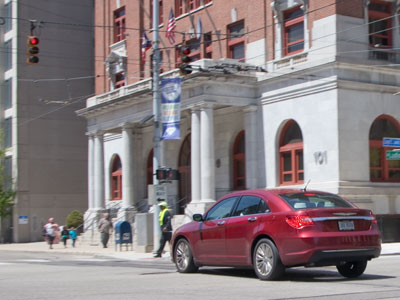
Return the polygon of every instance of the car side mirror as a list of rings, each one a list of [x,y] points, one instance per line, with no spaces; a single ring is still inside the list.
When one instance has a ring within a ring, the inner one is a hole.
[[[199,222],[203,221],[203,218],[201,214],[194,214],[193,216],[193,220],[197,222]]]

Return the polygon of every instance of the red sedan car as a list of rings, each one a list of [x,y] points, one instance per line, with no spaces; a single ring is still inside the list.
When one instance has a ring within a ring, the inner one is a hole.
[[[175,232],[172,239],[173,259],[179,272],[184,273],[195,272],[202,266],[252,267],[260,280],[274,280],[282,275],[286,267],[301,266],[324,266],[335,265],[340,273],[346,277],[358,277],[365,271],[368,261],[379,256],[381,249],[381,236],[376,219],[370,210],[360,209],[337,195],[318,191],[283,189],[266,190],[260,189],[235,192],[224,196],[211,207],[204,215],[194,214],[193,221],[178,228]]]

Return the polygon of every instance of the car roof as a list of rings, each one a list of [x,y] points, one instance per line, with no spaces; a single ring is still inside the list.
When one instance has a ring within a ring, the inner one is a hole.
[[[268,196],[268,194],[272,194],[278,196],[281,194],[296,193],[302,193],[306,192],[313,193],[318,193],[329,194],[327,193],[322,191],[314,190],[309,190],[290,188],[275,188],[271,189],[266,188],[262,189],[256,189],[242,190],[229,193],[220,198],[224,198],[234,196],[238,196],[252,194],[258,194]]]

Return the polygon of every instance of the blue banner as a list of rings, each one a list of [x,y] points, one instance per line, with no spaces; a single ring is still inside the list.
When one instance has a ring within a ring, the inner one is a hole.
[[[162,133],[161,139],[171,140],[176,139],[180,139],[180,107],[181,85],[181,78],[163,78],[161,81],[161,95]]]

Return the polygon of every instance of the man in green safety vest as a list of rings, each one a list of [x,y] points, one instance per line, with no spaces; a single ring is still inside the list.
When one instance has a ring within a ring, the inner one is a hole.
[[[171,215],[167,207],[168,205],[166,201],[163,201],[158,204],[159,205],[161,210],[159,214],[159,222],[161,230],[160,246],[156,253],[155,253],[154,257],[161,257],[165,245],[168,240],[169,244],[172,236],[172,234]]]

